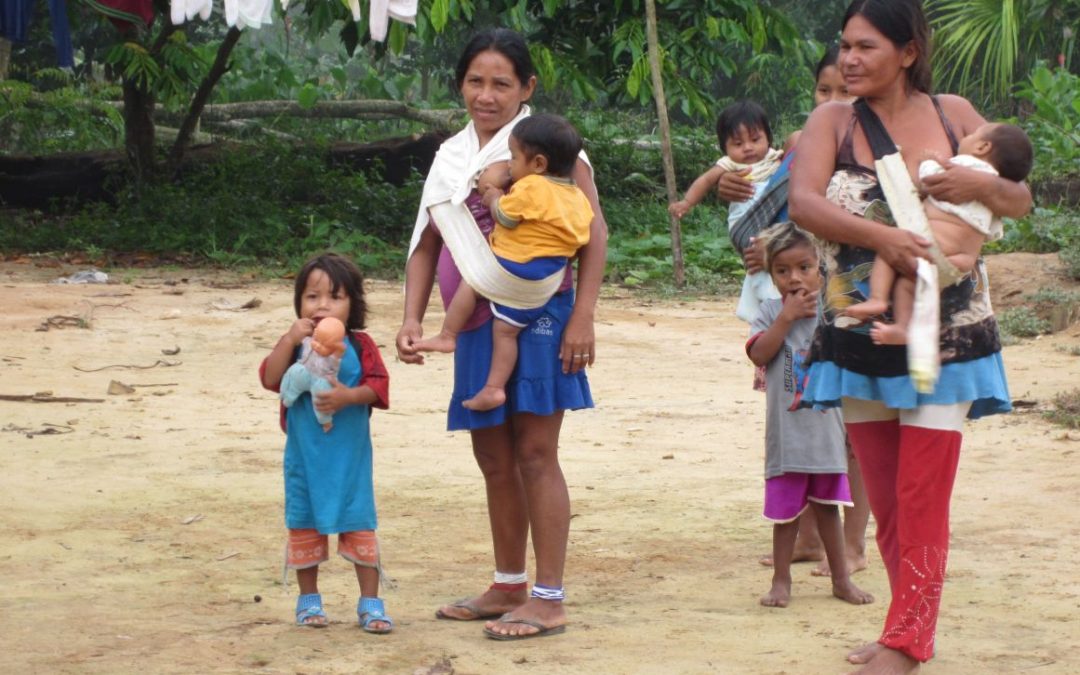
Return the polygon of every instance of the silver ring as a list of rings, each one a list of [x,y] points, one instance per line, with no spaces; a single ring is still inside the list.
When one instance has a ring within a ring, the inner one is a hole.
[[[584,358],[588,355],[577,354],[573,354],[572,357],[578,359]]]

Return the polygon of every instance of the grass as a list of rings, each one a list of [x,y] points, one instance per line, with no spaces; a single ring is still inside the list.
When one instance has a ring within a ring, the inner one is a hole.
[[[1057,393],[1052,401],[1052,409],[1043,413],[1045,418],[1055,424],[1071,429],[1080,429],[1080,388],[1074,388],[1073,390]]]

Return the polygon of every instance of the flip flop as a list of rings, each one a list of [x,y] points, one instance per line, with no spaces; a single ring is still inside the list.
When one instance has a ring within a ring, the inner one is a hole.
[[[472,603],[468,597],[454,602],[449,605],[451,607],[460,608],[469,612],[473,616],[463,618],[444,613],[440,607],[435,613],[436,618],[441,620],[462,621],[472,621],[495,618],[502,616],[502,612],[495,612],[485,613]]]
[[[485,627],[484,632],[488,638],[500,641],[514,641],[548,636],[560,634],[565,632],[566,628],[566,624],[555,626],[545,626],[537,621],[526,619],[506,619],[504,618],[499,620],[506,624],[521,624],[530,626],[538,629],[538,632],[519,635],[507,634],[503,634]]]

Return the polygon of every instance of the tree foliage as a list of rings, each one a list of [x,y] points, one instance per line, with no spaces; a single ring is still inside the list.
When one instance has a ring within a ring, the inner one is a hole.
[[[792,89],[810,91],[808,64],[820,50],[814,42],[800,36],[798,28],[781,10],[753,0],[669,0],[658,4],[659,41],[662,49],[664,81],[671,105],[687,116],[712,119],[719,104],[732,98],[753,97],[777,112],[792,113]],[[490,25],[503,25],[522,32],[529,42],[543,89],[557,101],[582,100],[618,105],[647,105],[653,96],[647,61],[643,0],[616,0],[604,3],[581,0],[545,0],[539,3],[522,0],[494,0],[482,6],[469,0],[432,0],[424,3],[416,33],[422,38],[430,31],[439,34],[450,25],[465,24],[475,28]]]
[[[1076,33],[1080,24],[1080,0],[928,0],[927,7],[934,29],[935,73],[940,88],[954,89],[981,101],[997,104],[1005,102],[1018,78],[1030,71],[1034,64],[1041,59],[1069,68],[1076,65]]]

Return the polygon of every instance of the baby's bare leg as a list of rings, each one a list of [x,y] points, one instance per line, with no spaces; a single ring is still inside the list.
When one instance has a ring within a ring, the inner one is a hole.
[[[870,295],[865,301],[851,306],[843,311],[843,315],[864,321],[869,320],[886,312],[889,306],[889,296],[897,275],[894,269],[879,255],[875,259],[869,280],[870,284]]]
[[[915,292],[915,282],[905,277],[901,277],[896,280],[893,290],[893,311],[894,323],[888,324],[881,322],[874,322],[870,332],[871,337],[874,343],[880,345],[903,345],[907,343],[907,331],[913,311]]]
[[[456,346],[456,337],[462,330],[475,309],[477,301],[477,293],[463,281],[459,285],[450,303],[447,308],[442,327],[439,333],[433,337],[420,340],[414,346],[417,351],[430,351],[446,353],[454,353]]]
[[[516,364],[518,353],[517,337],[522,329],[499,319],[495,319],[492,326],[493,338],[493,350],[489,374],[486,384],[474,397],[462,402],[463,407],[471,410],[484,411],[493,409],[505,403],[506,399],[505,386],[511,375]]]

